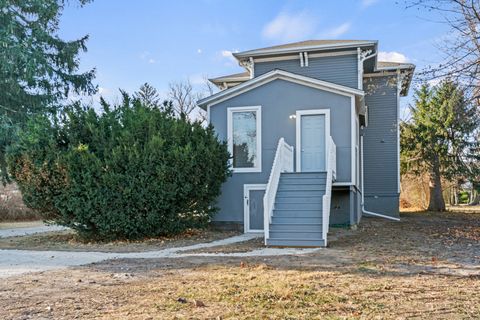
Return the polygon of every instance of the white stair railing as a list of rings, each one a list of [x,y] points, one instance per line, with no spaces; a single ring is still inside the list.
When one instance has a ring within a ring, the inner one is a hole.
[[[286,143],[283,137],[279,139],[279,140],[273,163],[264,197],[264,221],[265,245],[269,236],[269,226],[271,222],[274,204],[281,173],[284,172],[294,172],[294,154],[293,150],[294,148]]]
[[[329,221],[331,204],[332,184],[335,179],[336,181],[336,146],[331,136],[329,136],[327,142],[327,159],[326,166],[327,172],[325,194],[323,197],[322,208],[322,236],[324,241],[324,245],[327,246],[327,236],[329,229]]]

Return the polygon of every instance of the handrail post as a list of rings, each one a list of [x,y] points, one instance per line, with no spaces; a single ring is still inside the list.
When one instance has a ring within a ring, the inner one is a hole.
[[[332,184],[334,179],[336,179],[336,146],[331,136],[329,136],[327,141],[327,159],[326,168],[327,172],[325,194],[323,197],[322,214],[322,236],[324,241],[324,245],[327,246],[327,236],[329,228],[329,220],[331,203],[332,191]]]

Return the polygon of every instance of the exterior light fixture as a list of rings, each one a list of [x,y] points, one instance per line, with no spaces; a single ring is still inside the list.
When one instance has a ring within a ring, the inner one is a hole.
[[[289,116],[289,119],[296,119],[296,114],[293,114]]]

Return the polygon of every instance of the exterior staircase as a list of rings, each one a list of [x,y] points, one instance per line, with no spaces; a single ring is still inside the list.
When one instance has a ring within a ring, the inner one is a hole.
[[[325,246],[322,223],[322,213],[323,197],[325,194],[327,172],[305,173],[287,173],[285,172],[280,174],[280,178],[274,204],[273,212],[269,226],[270,235],[266,242],[267,245],[278,246],[313,247]]]
[[[327,237],[329,226],[332,186],[333,182],[336,178],[336,147],[330,135],[327,139],[326,172],[294,172],[294,156],[293,147],[287,144],[283,137],[279,140],[264,198],[264,222],[265,244],[270,246],[293,247],[322,247],[327,246]]]

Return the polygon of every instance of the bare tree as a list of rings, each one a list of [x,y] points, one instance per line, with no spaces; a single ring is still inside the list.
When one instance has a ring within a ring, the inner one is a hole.
[[[201,98],[200,94],[194,91],[190,81],[180,81],[178,82],[173,82],[169,84],[168,98],[173,102],[173,107],[176,114],[190,118],[193,111],[197,108],[196,101]]]
[[[440,79],[447,78],[460,84],[467,88],[472,98],[480,101],[480,29],[480,0],[406,0],[407,8],[414,8],[423,9],[438,13],[443,18],[442,22],[447,24],[450,28],[452,32],[442,42],[439,48],[444,54],[444,61],[438,65],[430,66],[418,74],[424,80]]]
[[[173,107],[176,114],[180,116],[182,115],[192,120],[198,120],[205,123],[207,122],[207,112],[196,105],[197,101],[207,96],[215,94],[215,89],[212,83],[204,75],[204,84],[202,90],[198,91],[195,91],[192,85],[189,81],[184,81],[174,82],[169,84],[168,98],[173,102]]]

